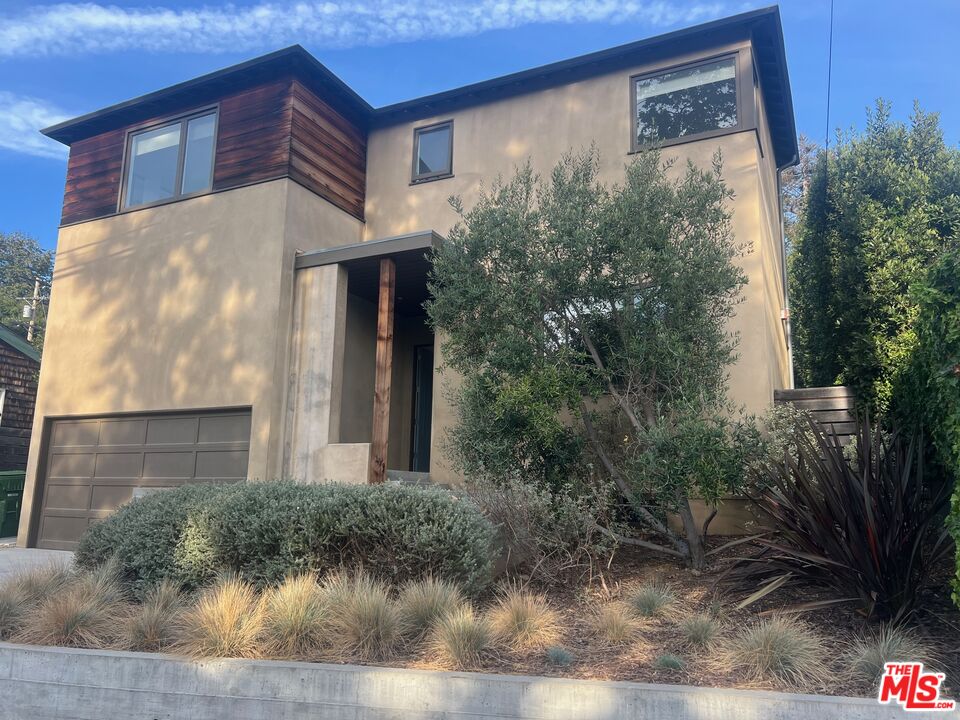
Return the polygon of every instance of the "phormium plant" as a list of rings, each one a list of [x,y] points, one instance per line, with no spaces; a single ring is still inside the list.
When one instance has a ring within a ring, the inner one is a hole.
[[[858,420],[855,457],[848,459],[839,440],[812,421],[795,429],[796,454],[785,453],[781,461],[765,463],[762,469],[764,487],[754,499],[771,518],[778,536],[756,540],[765,547],[758,556],[740,559],[724,578],[743,589],[756,589],[758,583],[771,590],[796,580],[806,580],[831,590],[834,597],[801,607],[853,603],[868,618],[899,621],[912,612],[929,577],[930,568],[950,549],[949,538],[941,523],[947,500],[947,488],[936,486],[924,476],[922,439],[916,435],[905,441],[897,430],[887,435],[873,430],[867,416]],[[757,600],[764,594],[763,589],[752,597]]]

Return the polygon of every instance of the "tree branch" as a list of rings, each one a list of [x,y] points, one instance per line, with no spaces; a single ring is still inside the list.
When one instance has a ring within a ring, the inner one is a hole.
[[[641,547],[682,559],[686,558],[685,554],[677,550],[647,541],[618,534],[611,531],[599,525],[595,525],[596,529],[601,533],[621,543]]]

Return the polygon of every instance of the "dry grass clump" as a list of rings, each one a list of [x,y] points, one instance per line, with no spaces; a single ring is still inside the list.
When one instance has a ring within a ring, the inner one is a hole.
[[[773,616],[758,621],[732,637],[723,655],[725,663],[730,667],[742,670],[751,679],[759,681],[773,681],[790,686],[801,686],[822,681],[824,677],[823,663],[824,649],[821,639],[805,625],[793,618],[782,616]]]
[[[629,606],[619,602],[613,602],[601,606],[597,611],[592,621],[595,634],[610,645],[621,645],[632,641],[638,633],[639,629],[632,610]]]
[[[194,657],[229,657],[250,658],[260,656],[259,640],[264,626],[264,605],[251,585],[233,576],[223,576],[201,593],[195,605],[183,613],[177,649],[184,654]]]
[[[898,661],[920,661],[926,664],[936,660],[931,649],[912,632],[905,628],[888,625],[864,634],[852,641],[844,654],[844,658],[850,674],[854,679],[874,683],[882,673],[886,663]]]
[[[384,660],[391,656],[399,646],[406,628],[399,607],[390,596],[388,586],[361,571],[351,576],[340,572],[327,578],[322,586],[330,610],[331,628],[334,649],[340,654],[365,660]]]
[[[22,572],[7,580],[0,588],[0,640],[9,638],[21,628],[24,620],[31,608],[63,588],[72,579],[72,572],[67,564],[51,564],[46,566]]]
[[[24,617],[22,625],[14,639],[25,643],[73,647],[103,648],[115,643],[129,614],[126,592],[117,575],[115,565],[107,564],[85,574],[75,576],[44,599]],[[56,573],[52,573],[46,580],[55,583]]]
[[[401,589],[399,595],[399,606],[405,622],[410,632],[419,637],[427,633],[438,619],[458,606],[465,600],[458,586],[445,580],[428,577],[423,579],[406,583]]]
[[[469,603],[463,602],[436,620],[430,636],[429,649],[441,664],[454,669],[466,669],[478,667],[486,655],[490,653],[494,639],[494,631],[489,620],[485,617],[477,614]]]
[[[122,647],[132,650],[145,651],[161,651],[173,645],[176,639],[176,624],[178,616],[184,607],[184,597],[179,586],[173,582],[165,579],[148,590],[141,605],[132,611],[126,621],[121,640]]]
[[[671,586],[658,582],[649,582],[640,585],[630,591],[627,596],[627,601],[637,615],[644,617],[656,617],[664,615],[676,601],[676,596]]]
[[[501,590],[495,606],[490,610],[490,623],[497,637],[514,651],[541,650],[557,642],[561,634],[560,616],[552,609],[543,595],[535,595],[516,587],[508,586]]]
[[[701,647],[708,647],[714,642],[720,631],[720,624],[715,618],[707,614],[697,614],[684,619],[680,624],[680,627],[686,642],[691,645]]]
[[[264,652],[271,657],[286,658],[308,658],[316,655],[326,640],[329,631],[328,602],[312,573],[288,577],[280,586],[267,591],[264,600],[265,614],[263,632]]]

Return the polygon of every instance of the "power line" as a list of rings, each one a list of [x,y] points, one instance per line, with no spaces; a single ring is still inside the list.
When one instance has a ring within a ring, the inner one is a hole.
[[[833,38],[834,12],[834,0],[830,0],[830,7],[829,39],[828,50],[828,65],[827,82],[826,105],[825,149],[829,149],[830,131],[830,108],[832,75],[832,60]]]

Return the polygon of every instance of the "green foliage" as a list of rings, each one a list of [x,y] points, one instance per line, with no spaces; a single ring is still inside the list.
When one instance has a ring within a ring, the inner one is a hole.
[[[17,331],[26,337],[26,322],[22,317],[22,310],[27,298],[32,297],[36,278],[40,280],[40,291],[42,296],[48,296],[52,277],[53,263],[53,253],[42,249],[36,239],[19,232],[5,233],[0,231],[0,323]],[[42,348],[43,329],[45,325],[46,315],[42,308],[38,308],[34,345],[38,350]]]
[[[894,411],[906,422],[923,428],[932,446],[935,463],[956,486],[953,504],[947,523],[954,540],[960,546],[960,435],[960,246],[954,245],[933,265],[922,280],[913,287],[912,296],[918,308],[914,329],[915,343],[907,366],[895,382]],[[954,581],[954,600],[960,606],[960,553],[958,553],[956,577]]]
[[[797,430],[796,457],[786,453],[780,461],[767,464],[769,483],[755,500],[779,532],[777,537],[756,540],[766,549],[757,557],[741,559],[726,575],[725,579],[752,593],[761,582],[769,591],[789,580],[806,580],[830,590],[824,604],[854,603],[866,617],[900,622],[913,611],[930,577],[930,571],[950,547],[940,521],[946,502],[946,488],[925,478],[922,447],[917,436],[905,443],[896,432],[889,436],[874,431],[864,418],[858,424],[856,460],[849,461],[840,442],[812,421]],[[758,599],[765,593],[763,589],[751,597]]]
[[[306,485],[283,481],[218,486],[186,486],[136,500],[92,528],[82,537],[75,561],[82,567],[92,567],[113,556],[138,593],[165,577],[190,589],[229,569],[259,585],[275,584],[290,573],[360,566],[388,581],[397,583],[431,574],[460,584],[468,592],[477,592],[490,581],[495,552],[494,529],[473,506],[440,489],[392,485]]]
[[[432,298],[427,307],[433,326],[444,335],[443,357],[465,380],[453,399],[460,414],[450,438],[454,463],[467,475],[507,476],[552,489],[571,480],[586,483],[598,476],[615,487],[649,528],[665,535],[678,553],[702,564],[698,536],[682,541],[646,509],[645,487],[636,487],[629,469],[649,430],[678,413],[712,413],[724,407],[728,364],[732,361],[737,338],[726,329],[746,278],[735,260],[746,249],[733,241],[727,204],[732,196],[720,178],[720,157],[709,171],[690,165],[673,180],[657,152],[640,153],[626,168],[623,184],[610,188],[598,183],[598,155],[591,151],[565,156],[546,181],[534,175],[528,163],[507,181],[497,181],[468,212],[454,199],[461,220],[433,255]],[[705,476],[687,474],[670,493],[674,507],[693,494],[713,492],[696,484]]]
[[[790,260],[790,281],[797,375],[803,386],[852,385],[861,404],[885,411],[891,400],[894,380],[908,362],[916,340],[913,323],[917,316],[917,300],[908,291],[950,243],[955,243],[960,229],[960,151],[945,145],[937,116],[916,109],[908,125],[891,121],[889,105],[879,101],[864,134],[842,136],[830,153],[820,152],[815,162]]]

